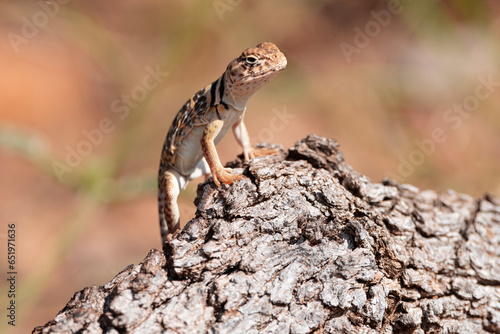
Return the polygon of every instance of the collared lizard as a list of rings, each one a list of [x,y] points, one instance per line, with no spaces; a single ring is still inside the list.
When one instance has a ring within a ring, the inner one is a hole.
[[[186,187],[189,180],[211,173],[214,183],[219,187],[221,182],[228,184],[243,179],[242,175],[233,173],[230,168],[224,168],[219,159],[215,146],[231,128],[239,145],[242,146],[244,159],[248,160],[260,154],[250,145],[249,136],[243,120],[244,115],[249,98],[288,64],[284,55],[274,43],[266,42],[247,49],[238,57],[230,62],[222,76],[209,85],[200,90],[185,103],[175,117],[164,142],[159,169],[158,184],[159,189],[158,200],[162,242],[166,241],[168,236],[179,230],[180,226],[180,217],[177,200],[180,191]]]

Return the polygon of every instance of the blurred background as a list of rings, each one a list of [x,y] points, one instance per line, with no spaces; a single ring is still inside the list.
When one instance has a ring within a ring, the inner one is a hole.
[[[7,224],[16,223],[17,316],[15,329],[8,325],[4,312],[8,305],[6,279],[0,280],[1,333],[25,333],[53,318],[77,290],[93,285],[103,285],[129,264],[139,263],[151,248],[160,248],[156,196],[156,175],[162,143],[175,113],[191,95],[220,76],[229,62],[245,49],[265,40],[275,42],[288,58],[288,67],[250,100],[245,120],[254,143],[265,141],[282,144],[287,148],[311,132],[338,140],[348,163],[376,182],[388,177],[426,189],[442,190],[453,189],[479,198],[487,192],[500,196],[500,57],[500,4],[493,0],[391,0],[243,1],[239,0],[101,1],[23,1],[0,3],[0,102],[0,231],[2,272],[7,275],[6,249]],[[192,182],[180,198],[182,224],[194,216],[193,200],[198,182]],[[223,162],[233,160],[240,150],[231,134],[217,146]]]

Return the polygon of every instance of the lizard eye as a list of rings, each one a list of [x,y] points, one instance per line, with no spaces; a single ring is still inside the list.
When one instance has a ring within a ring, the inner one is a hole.
[[[256,57],[252,56],[247,56],[245,59],[245,63],[250,66],[254,65],[256,64],[258,59]]]

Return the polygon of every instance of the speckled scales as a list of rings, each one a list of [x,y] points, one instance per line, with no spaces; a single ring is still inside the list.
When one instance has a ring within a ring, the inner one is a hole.
[[[213,119],[207,119],[207,115],[209,110],[208,106],[210,103],[210,97],[205,94],[210,88],[210,84],[199,91],[183,105],[175,117],[169,130],[164,144],[161,165],[167,165],[174,166],[176,156],[175,152],[179,143],[188,135],[194,126],[201,126],[206,125]]]

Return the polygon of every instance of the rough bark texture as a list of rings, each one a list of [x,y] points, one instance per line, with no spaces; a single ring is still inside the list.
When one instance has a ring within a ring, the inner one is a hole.
[[[374,184],[345,164],[336,141],[310,135],[287,152],[257,158],[248,163],[233,162],[232,167],[242,167],[246,178],[229,186],[215,187],[210,178],[198,187],[197,216],[169,243],[164,246],[164,253],[153,249],[139,265],[128,267],[104,286],[87,288],[78,292],[53,321],[35,329],[37,333],[284,333],[500,333],[500,202],[491,196],[478,199],[451,191],[440,193],[425,191],[389,180]]]

